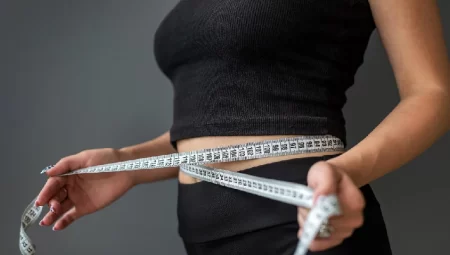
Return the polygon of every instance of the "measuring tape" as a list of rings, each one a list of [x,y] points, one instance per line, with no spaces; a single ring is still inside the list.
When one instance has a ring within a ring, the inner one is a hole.
[[[294,255],[305,255],[310,244],[316,236],[322,224],[326,222],[329,217],[341,214],[336,195],[321,196],[313,207],[313,190],[305,185],[259,177],[237,172],[203,166],[203,164],[237,161],[295,154],[339,151],[344,152],[344,144],[340,139],[329,135],[325,136],[307,136],[287,138],[220,147],[195,151],[170,154],[100,165],[79,169],[58,176],[65,176],[79,174],[144,170],[179,166],[181,171],[195,178],[212,183],[297,206],[311,209],[303,226],[303,231]],[[22,215],[20,233],[19,245],[22,255],[31,255],[36,254],[36,247],[26,233],[27,228],[34,224],[42,212],[42,206],[35,207],[36,197],[27,207]],[[52,165],[42,170],[41,174],[46,172]]]

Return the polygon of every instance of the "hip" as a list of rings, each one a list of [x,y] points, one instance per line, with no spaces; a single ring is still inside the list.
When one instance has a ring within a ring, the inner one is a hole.
[[[293,254],[298,241],[297,236],[298,227],[297,220],[297,208],[291,205],[207,182],[201,182],[192,184],[178,183],[178,201],[177,208],[179,233],[185,245],[188,254],[256,254]],[[379,204],[372,190],[368,184],[360,188],[366,201],[365,215],[365,223],[355,234],[338,247],[324,254],[342,255],[365,254],[390,254],[389,242]],[[308,171],[313,164],[321,160],[327,160],[338,155],[328,155],[283,160],[240,170],[245,174],[306,185]],[[375,237],[378,242],[373,242]]]

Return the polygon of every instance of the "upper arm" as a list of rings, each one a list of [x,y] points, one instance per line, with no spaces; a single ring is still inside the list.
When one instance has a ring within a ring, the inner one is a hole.
[[[387,53],[390,62],[393,69],[396,81],[402,98],[411,95],[431,91],[442,91],[446,93],[450,93],[450,74],[448,54],[444,40],[442,26],[439,11],[436,0],[369,0],[372,11],[379,35]]]

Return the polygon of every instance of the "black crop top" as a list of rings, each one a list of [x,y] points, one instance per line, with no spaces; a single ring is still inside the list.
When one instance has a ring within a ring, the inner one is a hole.
[[[375,25],[368,0],[181,0],[164,19],[155,34],[154,51],[157,62],[162,71],[172,82],[174,90],[174,102],[173,123],[170,131],[172,145],[176,148],[175,142],[180,139],[204,136],[271,135],[292,135],[329,134],[340,137],[346,145],[345,122],[342,109],[346,101],[346,91],[354,82],[354,76],[363,59],[368,42]]]

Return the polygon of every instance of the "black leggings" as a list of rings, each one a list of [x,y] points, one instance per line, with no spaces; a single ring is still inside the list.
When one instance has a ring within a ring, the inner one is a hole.
[[[297,220],[297,210],[295,206],[203,181],[193,184],[178,184],[178,206],[179,232],[188,255],[251,255],[255,254],[292,255],[298,242],[297,233],[299,228]],[[365,220],[363,226],[358,229],[340,245],[322,252],[309,252],[310,255],[392,255],[391,250],[380,206],[370,186],[365,184],[361,189],[366,200],[364,215]],[[242,173],[274,179],[298,183],[306,185],[306,176],[311,165],[320,160],[326,160],[334,156],[317,157],[293,159],[272,163],[243,170]]]

